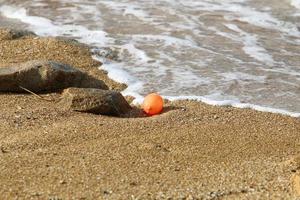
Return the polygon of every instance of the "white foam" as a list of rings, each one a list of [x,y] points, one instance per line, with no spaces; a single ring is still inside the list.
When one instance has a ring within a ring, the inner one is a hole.
[[[300,34],[298,30],[297,26],[292,23],[279,20],[273,16],[267,11],[260,11],[256,9],[245,4],[246,0],[240,0],[234,1],[228,0],[224,1],[201,1],[187,0],[181,3],[193,10],[196,8],[203,11],[222,11],[229,12],[224,14],[224,18],[230,21],[236,20],[249,23],[255,26],[276,30],[284,33],[291,36],[300,37]],[[299,0],[292,0],[294,5],[298,5]]]
[[[300,0],[290,0],[291,5],[295,7],[296,8],[300,9]]]
[[[27,11],[23,8],[19,8],[3,5],[5,6],[0,6],[0,11],[4,16],[9,18],[16,19],[31,26],[30,28],[35,31],[36,34],[43,36],[70,36],[78,38],[79,41],[85,43],[92,45],[98,45],[103,46],[108,42],[107,33],[101,30],[90,30],[83,26],[75,25],[71,25],[55,24],[50,20],[42,17],[32,16],[27,15]]]
[[[237,36],[233,34],[225,32],[223,32],[219,30],[214,27],[209,27],[209,29],[215,31],[216,34],[232,40],[235,41],[239,42],[243,44],[243,48],[242,48],[245,53],[246,54],[252,58],[256,59],[256,60],[264,63],[269,65],[273,65],[275,62],[272,57],[265,48],[262,47],[257,40],[257,36],[246,32],[240,29],[237,25],[233,24],[225,24],[226,27],[231,30],[238,33],[239,35]]]
[[[135,45],[131,43],[129,43],[119,46],[122,47],[122,48],[127,50],[129,53],[129,54],[134,56],[136,60],[140,63],[146,63],[152,60],[151,59],[151,58],[147,56],[147,54],[143,51],[135,47]]]
[[[116,12],[121,13],[124,15],[130,15],[134,16],[139,19],[144,21],[147,20],[151,20],[149,16],[146,11],[141,8],[141,7],[134,4],[134,2],[129,3],[131,4],[126,3],[110,1],[100,1],[101,3],[102,4],[106,6],[110,9],[112,9]]]
[[[52,29],[56,29],[56,27],[52,24],[51,20],[41,17],[32,16],[28,16],[26,10],[23,8],[16,8],[11,6],[7,6],[5,5],[0,7],[0,12],[5,16],[9,18],[16,19],[17,19],[25,23],[35,25],[36,27],[40,27],[40,29],[44,29],[45,32],[49,31]]]
[[[252,35],[240,29],[237,25],[233,24],[225,24],[226,27],[238,33],[239,33],[242,38],[241,42],[243,42],[244,46],[243,48],[244,52],[250,56],[251,57],[257,60],[267,64],[269,65],[273,65],[274,63],[275,62],[270,54],[269,55],[266,49],[265,49],[258,43],[256,35]]]
[[[244,109],[246,108],[255,110],[263,112],[266,112],[280,114],[289,116],[297,118],[300,118],[300,113],[294,112],[290,112],[282,109],[278,109],[262,106],[257,105],[248,103],[241,103],[237,101],[229,100],[224,100],[220,101],[209,99],[205,97],[195,96],[178,96],[174,97],[170,96],[164,96],[164,98],[170,100],[170,101],[181,100],[194,100],[202,102],[210,105],[219,106],[230,106],[238,108],[242,108]]]
[[[264,76],[259,76],[246,73],[238,72],[228,72],[220,74],[226,79],[224,81],[240,80],[244,80],[248,81],[249,80],[257,82],[263,82],[261,83],[265,82],[266,77]]]
[[[182,46],[198,48],[200,47],[193,41],[190,40],[192,39],[183,39],[175,37],[164,35],[154,35],[144,34],[142,35],[136,34],[132,36],[132,37],[136,39],[143,40],[155,41],[157,42],[161,41],[164,46],[173,46],[177,47]]]
[[[300,35],[299,30],[298,32],[297,26],[291,23],[282,21],[274,17],[270,14],[271,13],[258,11],[250,7],[237,5],[233,5],[227,8],[227,10],[232,12],[235,13],[239,13],[239,16],[225,16],[226,19],[230,20],[234,20],[234,19],[249,23],[254,25],[279,31],[284,33],[288,35],[299,37]]]

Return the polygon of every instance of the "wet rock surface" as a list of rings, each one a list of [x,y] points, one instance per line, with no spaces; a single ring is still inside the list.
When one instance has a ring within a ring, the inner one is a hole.
[[[98,114],[117,116],[121,116],[125,114],[132,109],[125,99],[119,92],[113,91],[89,88],[70,88],[63,91],[60,103],[62,108],[69,110]]]
[[[9,67],[0,68],[0,92],[24,92],[22,87],[27,89],[33,92],[44,92],[55,91],[66,88],[70,87],[91,88],[108,89],[104,82],[93,77],[69,65],[63,64],[58,62],[41,60],[35,60],[19,64],[15,64]]]

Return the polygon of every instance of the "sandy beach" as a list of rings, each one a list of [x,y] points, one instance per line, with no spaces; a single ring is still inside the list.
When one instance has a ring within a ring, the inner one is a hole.
[[[183,101],[167,102],[163,114],[151,117],[144,117],[136,106],[127,117],[120,118],[61,110],[58,102],[60,97],[59,93],[44,94],[40,95],[54,101],[45,101],[27,93],[21,94],[0,93],[0,199],[7,199],[297,199],[300,195],[300,119],[287,116],[230,107],[217,107],[194,101]],[[110,80],[104,71],[97,69],[101,64],[93,59],[88,47],[71,40],[52,38],[41,38],[34,35],[14,38],[7,30],[3,29],[0,32],[0,67],[6,66],[36,59],[43,59],[57,61],[71,65],[89,73],[96,78],[103,80],[110,88],[119,91],[123,90],[126,86]]]

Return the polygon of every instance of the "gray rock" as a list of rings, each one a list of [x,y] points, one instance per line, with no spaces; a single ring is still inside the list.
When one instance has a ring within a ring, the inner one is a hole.
[[[10,67],[0,68],[0,92],[25,92],[20,87],[20,86],[29,90],[33,92],[46,92],[55,91],[71,87],[90,88],[108,89],[104,82],[96,79],[81,71],[68,65],[67,65],[52,61],[41,61],[37,60],[19,64]]]
[[[9,29],[1,29],[0,32],[0,40],[10,40],[17,39],[28,36],[36,36],[33,32],[25,30]]]
[[[121,62],[120,53],[120,49],[113,47],[105,47],[99,48],[95,47],[94,49],[93,47],[93,54],[94,54],[103,58],[108,58],[106,59],[117,61],[117,62]]]
[[[62,98],[60,102],[61,106],[65,109],[77,111],[82,112],[86,112],[90,113],[107,115],[120,116],[126,113],[131,110],[131,107],[122,95],[118,92],[109,90],[105,90],[89,88],[69,88],[63,91]]]

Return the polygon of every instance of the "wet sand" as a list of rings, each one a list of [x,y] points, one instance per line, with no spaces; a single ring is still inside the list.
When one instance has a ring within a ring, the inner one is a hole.
[[[58,103],[60,93],[41,95],[54,100],[50,102],[41,100],[29,94],[0,94],[0,195],[1,199],[116,199],[296,199],[300,192],[300,119],[296,118],[246,109],[240,109],[229,107],[216,107],[193,101],[166,102],[164,114],[152,117],[144,117],[132,114],[125,118],[119,118],[60,110]],[[70,41],[32,36],[16,39],[8,39],[6,31],[0,31],[0,67],[15,63],[36,59],[48,59],[63,62],[79,68],[104,81],[111,89],[122,90],[125,86],[108,79],[104,71],[98,70],[99,63],[92,59],[88,47]]]

